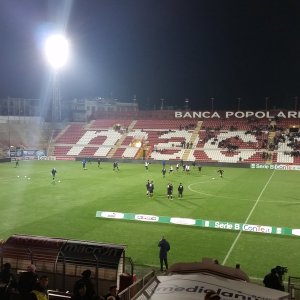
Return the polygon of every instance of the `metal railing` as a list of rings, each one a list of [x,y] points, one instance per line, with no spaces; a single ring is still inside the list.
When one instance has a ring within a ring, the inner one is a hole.
[[[153,269],[152,271],[148,273],[141,279],[135,282],[126,289],[119,293],[119,296],[121,300],[129,300],[133,298],[136,294],[144,288],[147,284],[149,282],[155,277],[155,272]]]
[[[288,291],[290,295],[290,300],[300,300],[300,277],[297,277],[289,276],[288,283]]]

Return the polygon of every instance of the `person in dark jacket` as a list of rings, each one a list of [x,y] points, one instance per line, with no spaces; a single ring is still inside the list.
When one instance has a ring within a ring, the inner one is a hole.
[[[105,300],[120,300],[120,296],[119,298],[118,293],[117,286],[114,285],[109,288],[109,293],[104,296]]]
[[[71,298],[71,300],[93,300],[93,298],[88,296],[87,297],[86,290],[86,286],[83,282],[79,282],[76,287]]]
[[[268,288],[270,288],[278,290],[284,291],[284,287],[282,277],[280,274],[281,273],[278,273],[276,268],[272,268],[270,273],[265,276],[263,281],[264,285]]]
[[[84,284],[86,288],[86,293],[85,291],[86,298],[90,299],[94,298],[96,294],[94,286],[91,279],[91,272],[88,268],[87,270],[83,271],[81,275],[82,275],[82,278],[77,281],[76,282],[73,290],[74,294],[79,291],[79,286],[82,286],[82,282]]]
[[[10,263],[5,263],[3,267],[3,269],[0,273],[0,299],[7,300],[10,298],[10,294],[12,289],[16,287],[16,280],[15,276],[12,272]]]
[[[25,300],[30,299],[30,294],[36,285],[38,280],[38,276],[36,273],[36,269],[35,265],[31,265],[27,267],[27,272],[25,272],[21,273],[19,280],[18,287],[20,294],[22,300]]]
[[[33,289],[30,294],[30,299],[33,300],[47,300],[49,299],[48,290],[48,277],[45,275],[44,275],[40,277],[36,285]]]
[[[159,240],[158,247],[160,247],[159,255],[160,263],[160,270],[163,271],[163,266],[165,263],[166,270],[168,270],[168,261],[167,256],[168,252],[170,249],[170,245],[168,241],[164,238],[164,235],[160,241]]]

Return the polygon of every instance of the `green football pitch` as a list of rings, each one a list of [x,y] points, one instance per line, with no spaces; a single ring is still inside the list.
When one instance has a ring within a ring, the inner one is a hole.
[[[172,174],[167,173],[164,179],[161,173],[162,164],[151,164],[147,172],[143,164],[127,163],[120,163],[120,171],[112,171],[112,163],[104,163],[98,168],[97,163],[87,163],[87,169],[83,170],[81,162],[69,161],[22,161],[17,168],[14,163],[0,163],[0,239],[4,240],[13,234],[25,234],[76,239],[127,245],[126,255],[132,258],[135,264],[154,267],[159,266],[157,241],[164,235],[170,243],[169,263],[201,261],[203,257],[218,259],[220,263],[233,266],[237,263],[241,263],[241,268],[254,278],[261,278],[277,265],[288,267],[290,276],[300,276],[300,236],[293,236],[240,231],[172,224],[96,218],[96,211],[103,211],[219,221],[270,226],[294,228],[300,228],[300,172],[292,171],[240,168],[224,168],[224,178],[220,178],[215,167],[203,167],[201,172],[192,167],[189,176],[181,170]],[[154,181],[155,188],[153,198],[147,198],[145,184],[148,179]],[[169,181],[174,185],[174,200],[167,199],[166,188]],[[177,187],[181,181],[184,186],[184,199],[177,198]],[[58,172],[54,182],[50,172],[54,166]]]

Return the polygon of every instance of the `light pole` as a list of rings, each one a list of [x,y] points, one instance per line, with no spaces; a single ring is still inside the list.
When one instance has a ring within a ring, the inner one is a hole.
[[[9,158],[11,158],[11,134],[10,130],[11,132],[10,125],[10,101],[8,97],[7,102],[7,112],[8,120],[7,118],[8,124],[8,144],[9,154]]]
[[[241,99],[239,96],[237,99],[237,110],[240,111],[240,105]]]
[[[265,108],[266,112],[268,109],[268,102],[270,98],[271,97],[265,97]]]
[[[69,44],[67,39],[63,35],[59,34],[55,34],[48,37],[45,43],[45,54],[48,62],[52,70],[52,81],[53,79],[52,85],[53,89],[52,90],[52,122],[61,121],[61,109],[60,96],[59,79],[58,77],[59,71],[67,62],[69,55]]]
[[[161,110],[164,110],[164,103],[165,99],[163,98],[159,99],[161,100]]]
[[[210,98],[211,102],[211,112],[215,111],[214,110],[214,102],[215,98],[213,97]]]
[[[189,100],[187,97],[185,100],[185,110],[188,110],[189,108]]]
[[[297,111],[298,105],[298,98],[296,95],[294,98],[294,110]]]

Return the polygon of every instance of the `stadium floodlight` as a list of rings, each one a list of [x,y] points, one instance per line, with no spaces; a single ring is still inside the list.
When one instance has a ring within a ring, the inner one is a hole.
[[[53,69],[57,70],[64,66],[67,62],[69,55],[69,45],[68,41],[64,36],[59,34],[55,34],[48,37],[45,43],[45,52],[48,63],[50,64]]]
[[[53,71],[53,84],[52,107],[52,122],[61,121],[61,102],[60,98],[59,77],[59,70],[67,63],[69,55],[69,44],[67,39],[63,35],[59,34],[53,34],[46,39],[45,44],[45,55],[47,60]]]

